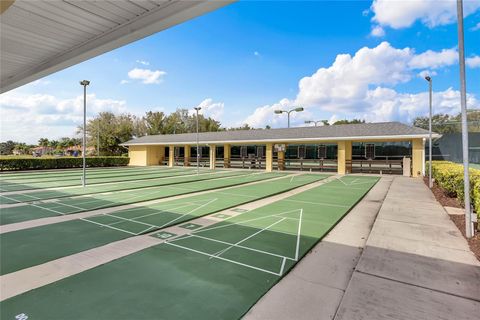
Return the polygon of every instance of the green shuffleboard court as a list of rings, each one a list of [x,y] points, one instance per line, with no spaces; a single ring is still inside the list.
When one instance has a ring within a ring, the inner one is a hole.
[[[92,217],[0,234],[1,274],[6,274],[106,244],[115,241],[143,233],[150,232],[186,221],[280,193],[326,178],[327,175],[308,174],[293,177],[289,176],[274,180],[268,180],[255,184],[235,187],[226,190],[220,189],[201,195],[196,195],[177,200],[172,200],[152,205],[117,211]]]
[[[91,174],[87,173],[86,178],[88,185],[97,184],[121,182],[132,181],[146,179],[151,179],[164,176],[172,175],[176,173],[181,174],[193,173],[195,171],[191,169],[138,169],[134,173],[129,170],[123,170],[122,172],[112,173]],[[30,190],[50,188],[55,188],[75,186],[81,186],[81,175],[64,179],[56,177],[43,180],[40,178],[24,181],[0,181],[0,192],[8,192]]]
[[[138,189],[107,193],[73,197],[68,197],[24,204],[19,206],[4,208],[0,211],[0,225],[8,224],[42,218],[82,212],[152,200],[184,194],[242,184],[285,175],[281,173],[252,173],[238,172],[231,171],[220,175],[216,174],[212,174],[208,177],[201,178],[201,181],[186,182],[181,184],[170,185]]]
[[[162,175],[157,175],[148,179],[135,181],[126,181],[101,185],[95,184],[84,187],[74,187],[61,190],[48,190],[2,195],[0,193],[0,204],[11,204],[27,202],[34,202],[42,200],[91,194],[144,188],[174,184],[211,179],[217,177],[227,176],[231,173],[227,171],[222,171],[215,173],[203,171],[199,174],[189,171],[173,171],[171,172],[166,172]],[[237,172],[233,174],[241,174]]]
[[[228,217],[216,224],[191,230],[187,235],[178,237],[165,235],[166,242],[3,301],[0,305],[1,319],[14,319],[20,315],[33,319],[239,319],[274,285],[324,236],[333,228],[368,191],[379,179],[372,177],[358,177],[350,176],[336,180],[251,211],[247,211],[234,217]]]

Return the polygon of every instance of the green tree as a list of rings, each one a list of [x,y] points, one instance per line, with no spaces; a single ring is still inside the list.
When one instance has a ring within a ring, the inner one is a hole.
[[[47,147],[49,144],[49,139],[47,138],[40,138],[38,141],[38,145],[42,147]]]
[[[149,135],[156,135],[160,134],[165,133],[165,124],[167,119],[166,118],[165,114],[162,112],[156,112],[148,111],[143,118],[145,125],[146,129],[146,133]]]
[[[358,119],[348,120],[344,119],[346,120],[339,120],[332,124],[335,125],[352,124],[358,124],[365,123],[365,120]],[[328,121],[327,122],[328,124]]]
[[[8,155],[12,154],[16,144],[17,144],[16,142],[9,140],[8,141],[0,143],[0,154],[3,155]]]

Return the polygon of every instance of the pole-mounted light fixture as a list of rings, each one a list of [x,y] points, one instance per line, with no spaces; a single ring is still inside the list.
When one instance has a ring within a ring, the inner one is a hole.
[[[82,186],[85,187],[86,185],[86,90],[87,86],[91,83],[87,80],[83,80],[79,82],[84,88],[84,99],[83,126],[83,130],[82,151],[82,158],[83,162],[82,171]]]
[[[426,76],[425,79],[429,84],[429,188],[433,188],[432,175],[432,79],[430,76]]]
[[[200,157],[199,152],[199,112],[201,109],[201,107],[197,107],[193,108],[196,110],[196,144],[197,162],[197,174],[199,174],[199,161]]]
[[[297,107],[292,109],[287,111],[288,110],[275,110],[274,113],[277,114],[287,113],[288,124],[288,128],[290,128],[290,113],[293,112],[300,112],[304,111],[304,108],[302,107]]]

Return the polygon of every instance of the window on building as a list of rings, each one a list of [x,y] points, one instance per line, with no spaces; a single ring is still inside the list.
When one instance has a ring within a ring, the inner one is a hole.
[[[305,145],[301,145],[299,146],[298,147],[298,158],[303,159],[306,157],[306,150]]]
[[[373,144],[366,144],[365,153],[366,160],[367,159],[374,159],[375,157],[375,145]]]
[[[324,144],[318,146],[317,154],[319,159],[323,159],[327,158],[327,149],[326,145],[322,145]]]

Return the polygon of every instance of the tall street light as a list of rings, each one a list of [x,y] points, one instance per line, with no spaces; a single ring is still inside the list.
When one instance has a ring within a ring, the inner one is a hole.
[[[287,113],[288,119],[288,128],[290,128],[290,113],[293,112],[300,112],[304,111],[304,108],[302,107],[298,107],[293,109],[286,111],[288,110],[275,110],[274,113],[277,114]]]
[[[432,177],[432,79],[430,76],[426,76],[425,79],[429,84],[429,188],[433,188]]]
[[[197,162],[197,176],[199,173],[199,161],[200,157],[199,152],[199,112],[201,109],[201,107],[197,107],[193,108],[196,110],[196,144]]]
[[[318,125],[318,123],[324,123],[328,120],[307,120],[306,119],[305,124],[309,124],[314,123],[314,126],[317,127]]]
[[[462,143],[464,175],[464,195],[465,216],[466,238],[471,238],[474,234],[474,229],[472,220],[472,216],[470,204],[470,188],[469,165],[468,127],[467,120],[466,91],[465,61],[464,48],[464,36],[463,13],[463,0],[457,0],[458,37],[458,47],[460,71],[461,114],[462,126]]]
[[[82,152],[83,166],[82,177],[82,186],[85,187],[86,185],[86,90],[87,86],[91,83],[87,80],[82,80],[84,81],[80,81],[80,86],[81,84],[84,88],[84,98],[83,127],[83,131]]]

